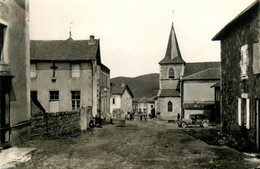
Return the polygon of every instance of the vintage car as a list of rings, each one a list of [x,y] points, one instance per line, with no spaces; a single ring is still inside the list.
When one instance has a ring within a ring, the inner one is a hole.
[[[193,114],[189,116],[189,119],[181,119],[178,124],[180,128],[181,127],[184,128],[188,125],[193,125],[193,126],[197,125],[205,128],[208,127],[209,121],[207,116],[203,114]]]

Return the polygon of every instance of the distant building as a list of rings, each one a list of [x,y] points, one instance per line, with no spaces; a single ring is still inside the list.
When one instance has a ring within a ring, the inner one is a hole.
[[[144,97],[138,101],[138,112],[142,112],[142,113],[146,112],[147,114],[151,114],[152,109],[156,108],[155,107],[155,101],[157,97],[155,96],[148,98]]]
[[[0,148],[11,146],[25,141],[30,138],[30,130],[31,126],[30,117],[31,119],[30,110],[30,97],[29,93],[30,89],[29,68],[30,57],[29,54],[29,0],[20,0],[18,1],[1,1],[0,4],[0,65],[0,103],[1,107],[0,112]]]
[[[154,97],[151,97],[146,101],[147,105],[146,109],[148,114],[152,114],[152,110],[156,111],[155,110],[155,101],[157,98],[157,96],[152,96]]]
[[[138,101],[138,112],[142,112],[142,113],[146,112],[147,108],[147,102],[148,98],[144,97],[142,98]]]
[[[215,93],[214,88],[210,87],[220,81],[220,69],[219,65],[221,65],[217,62],[205,62],[203,63],[187,63],[185,67],[185,70],[184,77],[182,80],[182,87],[183,91],[182,96],[182,103],[184,118],[188,119],[190,114],[204,114],[208,116],[211,122],[216,120],[214,106],[215,102]],[[190,68],[192,72],[188,72]],[[197,69],[202,69],[202,71],[201,71]],[[192,67],[196,67],[197,68],[192,68]],[[209,67],[211,68],[206,68]]]
[[[198,113],[202,114],[206,114],[211,117],[214,112],[211,108],[207,107],[210,105],[214,108],[214,89],[210,87],[220,80],[220,62],[208,62],[186,63],[182,58],[177,39],[173,25],[172,26],[169,38],[168,45],[166,51],[165,57],[159,62],[160,68],[159,89],[155,103],[155,109],[156,113],[160,113],[160,118],[168,120],[177,120],[178,115],[184,118],[189,118],[189,115]],[[214,121],[216,119],[211,119]]]
[[[77,110],[81,107],[91,107],[93,116],[97,114],[104,114],[109,112],[110,84],[110,71],[106,66],[101,63],[100,48],[100,44],[98,39],[96,39],[91,35],[89,40],[74,40],[70,37],[68,40],[53,40],[47,41],[35,40],[31,41],[31,70],[30,74],[31,80],[31,90],[47,112],[72,111]]]
[[[124,112],[125,116],[127,112],[131,112],[133,111],[132,104],[133,104],[132,101],[134,97],[134,96],[131,91],[127,84],[121,83],[123,84],[117,84],[112,87],[112,93],[110,103],[110,113],[113,114],[113,111],[117,109],[120,109]]]
[[[259,77],[260,71],[260,40],[259,24],[260,10],[260,2],[257,0],[244,10],[235,18],[226,25],[220,32],[216,34],[213,40],[221,40],[221,81],[220,85],[221,93],[221,99],[220,103],[221,107],[221,115],[222,131],[238,142],[243,144],[244,147],[247,151],[260,150],[260,94],[260,81]]]

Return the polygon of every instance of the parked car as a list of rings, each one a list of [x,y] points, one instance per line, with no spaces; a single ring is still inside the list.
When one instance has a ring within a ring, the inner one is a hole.
[[[189,116],[189,119],[181,119],[179,123],[178,122],[179,127],[185,128],[188,125],[194,125],[192,126],[198,125],[205,128],[208,127],[209,121],[207,116],[203,114],[193,114]]]

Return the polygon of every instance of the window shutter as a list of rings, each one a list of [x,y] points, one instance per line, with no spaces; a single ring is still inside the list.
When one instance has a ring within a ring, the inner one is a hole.
[[[246,99],[246,128],[249,129],[250,127],[250,99]]]
[[[80,77],[80,65],[78,64],[72,64],[71,69],[72,69],[71,72],[71,77]]]
[[[238,125],[241,126],[241,98],[238,98]]]
[[[260,56],[259,51],[260,53],[259,48],[259,43],[255,43],[254,45],[253,43],[253,73],[256,74],[260,73],[260,58],[259,58]]]

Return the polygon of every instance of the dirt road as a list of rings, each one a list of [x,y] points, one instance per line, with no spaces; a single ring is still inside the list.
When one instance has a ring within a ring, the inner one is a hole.
[[[18,165],[18,168],[102,168],[120,169],[125,168],[151,168],[155,169],[184,168],[190,169],[203,168],[237,168],[254,168],[260,165],[260,160],[248,159],[242,154],[228,147],[223,147],[211,146],[185,133],[174,124],[169,124],[163,121],[152,121],[142,122],[136,121],[126,121],[126,127],[117,127],[114,125],[106,125],[101,128],[96,128],[77,137],[55,140],[33,140],[26,143],[23,147],[33,147],[37,148],[29,162]]]

